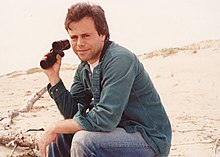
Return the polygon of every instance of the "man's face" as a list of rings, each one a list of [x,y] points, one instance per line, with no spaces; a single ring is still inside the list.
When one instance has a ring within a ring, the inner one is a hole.
[[[77,22],[74,22],[70,23],[68,32],[71,39],[72,48],[81,61],[87,61],[91,64],[94,63],[99,60],[100,55],[104,44],[105,36],[106,35],[99,35],[95,27],[95,25],[93,19],[90,17],[84,17],[84,18]]]

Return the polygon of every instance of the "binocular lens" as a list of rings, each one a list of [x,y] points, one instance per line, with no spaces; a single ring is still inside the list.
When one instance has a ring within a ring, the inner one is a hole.
[[[58,51],[66,50],[70,48],[70,44],[68,40],[63,40],[59,41],[56,41],[52,43],[52,46],[53,50]]]

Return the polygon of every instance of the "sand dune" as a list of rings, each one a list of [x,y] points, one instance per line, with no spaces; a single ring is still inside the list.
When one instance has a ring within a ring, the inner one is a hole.
[[[140,55],[139,57],[150,75],[160,95],[171,121],[173,133],[172,147],[169,157],[209,157],[220,156],[220,139],[220,113],[220,40],[214,41],[210,40],[178,48],[173,48],[160,50]],[[47,78],[37,67],[26,71],[19,71],[0,77],[0,115],[6,114],[8,110],[13,110],[22,107],[26,99],[39,90],[47,84]],[[14,123],[11,127],[16,130],[35,128],[41,128],[48,124],[58,120],[62,118],[54,103],[49,97],[47,92],[34,106],[30,112],[21,114],[15,118]],[[71,86],[75,66],[71,65],[63,65],[61,76],[67,88]],[[0,156],[5,156],[11,152],[12,148],[6,148],[0,144]],[[21,150],[17,149],[14,155],[19,154]],[[0,130],[3,129],[0,125]]]

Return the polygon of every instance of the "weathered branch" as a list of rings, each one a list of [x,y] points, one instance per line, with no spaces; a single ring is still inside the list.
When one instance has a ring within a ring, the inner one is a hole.
[[[213,149],[213,157],[216,157],[220,154],[220,150],[218,149],[220,146],[220,137],[216,139]]]
[[[21,131],[17,133],[14,132],[14,130],[3,130],[5,131],[0,131],[0,143],[8,147],[17,145],[18,146],[23,147],[27,147],[31,149],[37,149],[38,151],[38,140],[37,138],[41,135],[36,135],[40,133],[34,132],[23,132]]]
[[[13,124],[13,118],[19,115],[19,112],[29,112],[31,108],[32,108],[34,104],[38,99],[42,97],[42,96],[47,90],[46,86],[45,88],[44,86],[42,89],[37,92],[28,99],[27,100],[25,104],[19,109],[18,110],[8,111],[8,115],[1,117],[0,118],[0,126],[3,126],[4,129],[9,129],[11,124]],[[1,114],[0,116],[2,116]]]
[[[17,148],[19,147],[26,148],[24,149],[29,151],[28,152],[26,151],[18,155],[15,156],[18,157],[39,157],[39,149],[38,140],[39,140],[42,133],[43,132],[38,132],[45,130],[42,128],[38,129],[29,129],[26,131],[20,131],[16,133],[14,130],[8,130],[0,131],[0,143],[6,146],[7,147],[13,147],[13,148],[9,156],[10,157],[12,157]]]
[[[41,98],[43,94],[48,90],[46,89],[48,88],[44,87],[39,91],[37,92],[29,98],[23,106],[23,107],[19,109],[19,112],[26,112],[30,111],[30,110],[33,106],[36,101],[40,98]]]
[[[16,157],[24,157],[33,156],[33,157],[37,156],[34,150],[38,150],[39,149],[38,145],[38,141],[40,134],[38,131],[42,131],[44,130],[43,128],[39,129],[28,129],[27,131],[23,131],[17,132],[11,128],[11,124],[13,124],[13,118],[19,115],[20,112],[29,112],[33,106],[36,101],[40,98],[41,98],[43,94],[47,91],[47,88],[45,87],[30,97],[22,107],[23,108],[17,109],[19,110],[10,111],[5,115],[0,115],[0,143],[8,147],[13,147],[13,149],[10,155],[10,157],[14,155],[13,154],[17,147],[24,147],[29,148],[30,152],[29,152],[25,154],[21,154],[18,156]],[[3,128],[2,130],[1,128],[2,126]]]

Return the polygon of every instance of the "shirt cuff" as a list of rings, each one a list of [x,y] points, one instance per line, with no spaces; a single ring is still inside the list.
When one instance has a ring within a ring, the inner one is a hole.
[[[58,97],[64,92],[66,91],[66,89],[61,79],[56,85],[52,86],[51,86],[50,82],[47,86],[47,89],[49,94],[52,99],[56,99]]]

